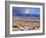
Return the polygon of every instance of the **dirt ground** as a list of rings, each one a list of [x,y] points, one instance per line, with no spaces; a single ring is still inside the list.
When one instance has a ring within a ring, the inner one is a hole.
[[[33,30],[41,28],[40,27],[40,21],[31,21],[19,20],[14,20],[12,24],[14,32],[15,31],[20,31],[29,30]]]

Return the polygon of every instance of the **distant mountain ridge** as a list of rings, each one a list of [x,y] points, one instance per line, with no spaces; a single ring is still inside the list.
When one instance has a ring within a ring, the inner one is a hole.
[[[16,15],[16,14],[12,16],[21,17],[40,17],[40,15],[36,14],[20,14]]]

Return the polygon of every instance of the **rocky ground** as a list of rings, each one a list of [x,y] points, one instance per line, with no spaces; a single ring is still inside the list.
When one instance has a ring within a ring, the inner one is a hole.
[[[14,19],[13,23],[12,27],[13,25],[13,31],[23,31],[32,30],[36,30],[40,28],[40,21],[29,21],[21,20],[17,20],[15,21]]]

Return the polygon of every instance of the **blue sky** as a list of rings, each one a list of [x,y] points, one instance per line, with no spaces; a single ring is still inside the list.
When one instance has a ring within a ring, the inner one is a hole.
[[[28,16],[35,15],[40,15],[40,8],[36,8],[28,7],[13,7],[12,12],[14,17],[15,16],[24,16],[24,15]]]

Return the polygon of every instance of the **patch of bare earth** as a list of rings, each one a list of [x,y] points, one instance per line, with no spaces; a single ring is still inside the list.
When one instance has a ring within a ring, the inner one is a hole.
[[[21,20],[14,20],[12,24],[14,32],[15,31],[23,31],[32,30],[36,30],[40,28],[40,21],[33,21]]]

